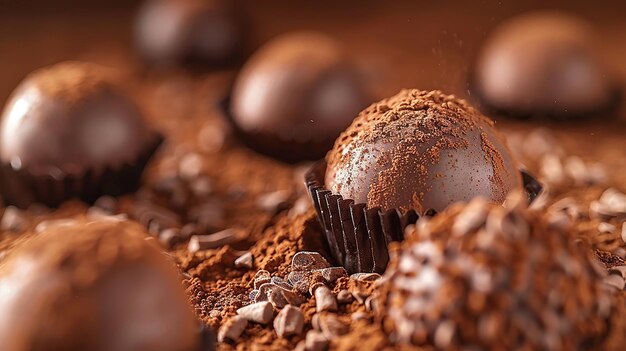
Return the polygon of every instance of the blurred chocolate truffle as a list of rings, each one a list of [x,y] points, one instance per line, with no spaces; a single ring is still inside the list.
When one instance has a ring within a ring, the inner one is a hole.
[[[232,117],[237,127],[244,135],[243,139],[258,151],[291,162],[321,158],[331,147],[334,140],[350,123],[360,110],[366,106],[370,101],[354,65],[350,62],[342,51],[339,43],[326,35],[314,32],[295,32],[278,37],[261,48],[245,65],[235,83],[231,98],[231,109]]]
[[[245,31],[242,20],[235,10],[230,2],[218,0],[147,0],[141,8],[136,22],[135,39],[138,50],[145,60],[152,64],[159,66],[173,66],[180,65],[195,68],[211,68],[231,65],[240,59],[243,51]]]
[[[138,224],[106,220],[94,222],[80,221],[70,225],[56,226],[35,235],[12,252],[0,269],[0,337],[4,351],[37,350],[149,351],[198,351],[198,324],[191,310],[174,266],[152,241],[146,241],[146,235]]]
[[[515,17],[498,26],[487,39],[478,56],[473,73],[472,84],[478,99],[484,104],[486,109],[503,114],[521,117],[546,117],[558,119],[578,118],[601,113],[608,110],[615,104],[617,97],[616,85],[610,78],[595,48],[595,42],[591,27],[583,21],[575,17],[556,12],[536,12]]]
[[[614,302],[609,286],[603,282],[603,270],[599,262],[593,262],[590,249],[576,242],[574,233],[550,225],[550,220],[541,214],[526,210],[519,194],[506,200],[507,207],[490,204],[484,199],[478,198],[467,204],[456,204],[434,218],[418,224],[407,233],[407,240],[394,252],[380,288],[381,294],[379,313],[383,319],[384,328],[396,344],[433,346],[437,350],[479,349],[484,350],[564,350],[604,349],[599,344],[609,331],[609,321]]]
[[[399,94],[374,104],[364,110],[338,139],[334,147],[327,155],[327,167],[325,177],[325,187],[333,193],[360,203],[365,203],[370,208],[380,207],[383,211],[394,209],[404,211],[413,210],[422,214],[429,210],[441,211],[454,202],[467,201],[480,195],[495,203],[502,203],[509,192],[523,188],[519,167],[502,138],[496,130],[492,121],[460,99],[437,91],[403,90]]]
[[[103,67],[83,62],[64,62],[32,73],[18,86],[4,109],[0,125],[0,188],[5,201],[20,206],[26,206],[34,202],[40,202],[52,207],[69,198],[77,197],[87,201],[93,201],[102,194],[116,195],[133,190],[137,185],[143,169],[159,142],[159,138],[148,127],[139,109],[120,86],[114,74]]]

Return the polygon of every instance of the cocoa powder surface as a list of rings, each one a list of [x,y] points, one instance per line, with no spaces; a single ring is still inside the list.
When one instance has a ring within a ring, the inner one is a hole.
[[[183,275],[181,279],[199,319],[215,330],[240,307],[250,303],[249,295],[255,273],[262,268],[275,276],[284,277],[289,271],[292,256],[299,251],[316,251],[329,258],[322,243],[320,227],[306,197],[301,175],[307,165],[289,166],[259,155],[243,147],[229,132],[228,124],[223,120],[218,101],[229,75],[223,75],[200,81],[183,77],[149,77],[140,92],[152,112],[151,117],[166,136],[166,143],[152,162],[142,188],[135,194],[118,199],[115,212],[132,217],[137,204],[149,203],[178,215],[178,227],[199,222],[189,217],[189,211],[200,203],[211,203],[203,213],[220,214],[209,219],[202,230],[208,233],[225,228],[237,228],[244,233],[237,241],[219,248],[188,252],[186,239],[165,248],[178,264]],[[588,134],[570,130],[553,132],[551,150],[563,149],[563,159],[570,155],[578,155],[587,162],[598,162],[607,168],[606,180],[598,184],[578,184],[569,178],[558,184],[550,184],[546,208],[565,198],[572,198],[584,211],[573,223],[598,253],[598,257],[609,267],[622,262],[626,247],[618,232],[600,233],[597,228],[604,220],[590,216],[587,209],[609,186],[626,191],[626,162],[616,150],[623,150],[626,143],[618,134],[624,132],[622,125],[601,127],[603,136],[594,149],[586,148],[581,140],[597,140]],[[6,255],[39,224],[46,221],[82,217],[96,208],[77,202],[70,202],[55,210],[34,206],[25,211],[4,208],[0,237],[0,250]],[[350,326],[350,332],[331,341],[331,350],[365,350],[394,349],[379,323],[364,306],[356,301],[340,307],[337,316]],[[294,348],[312,326],[311,319],[315,312],[315,301],[311,298],[300,307],[305,317],[305,334],[279,339],[271,326],[263,326],[250,323],[238,343],[220,343],[219,350],[265,350]],[[538,131],[532,126],[508,122],[503,124],[512,149],[533,174],[542,174],[545,168],[528,145]],[[168,177],[173,177],[185,187],[200,179],[209,179],[212,190],[194,195],[164,195],[155,189]],[[371,294],[376,291],[374,283],[359,283],[343,277],[331,289],[336,293],[343,289]],[[246,249],[255,257],[253,269],[241,269],[234,266],[235,259]],[[259,198],[281,191],[287,205],[260,205]],[[350,316],[356,312],[363,312],[373,318],[352,323]],[[157,239],[164,228],[155,228],[153,219],[144,223]],[[620,345],[619,332],[623,326],[616,317],[614,344]],[[621,224],[616,217],[608,221],[617,227]],[[165,91],[169,94],[168,102],[161,99]],[[191,100],[205,103],[188,104]]]
[[[162,179],[165,172],[178,173],[178,163],[183,155],[194,151],[201,154],[201,174],[210,176],[214,192],[224,208],[221,226],[240,226],[248,235],[244,240],[220,249],[188,254],[185,240],[167,250],[179,264],[186,278],[187,290],[199,318],[216,327],[223,318],[232,315],[236,305],[247,303],[226,298],[233,291],[244,297],[251,290],[250,283],[258,267],[285,272],[294,253],[302,248],[324,252],[319,239],[321,233],[310,210],[289,215],[293,208],[278,214],[258,209],[255,199],[257,194],[288,188],[300,189],[301,181],[292,168],[258,155],[243,148],[232,138],[215,105],[227,92],[234,72],[226,72],[190,78],[186,75],[141,75],[140,91],[151,119],[166,136],[166,143],[155,159],[140,191],[119,201],[117,212],[128,212],[134,203],[152,196],[152,185]],[[348,21],[329,14],[329,9],[298,18],[302,26],[333,28],[369,64],[380,96],[389,96],[402,87],[435,88],[462,93],[466,90],[467,58],[495,20],[533,5],[512,3],[488,7],[463,6],[461,17],[446,4],[419,7],[419,11],[407,11],[406,4],[397,3],[375,16],[359,6],[349,9],[368,16],[367,21]],[[567,177],[560,183],[551,183],[545,208],[571,197],[584,213],[574,220],[576,228],[593,246],[606,267],[622,262],[626,246],[618,231],[601,234],[597,227],[603,220],[588,216],[588,207],[610,186],[626,192],[625,113],[622,109],[618,120],[558,123],[498,121],[497,126],[507,137],[512,150],[529,170],[538,175],[545,166],[543,161],[546,151],[558,154],[561,160],[574,154],[586,162],[605,166],[607,179],[600,184],[579,183]],[[0,43],[4,51],[12,54],[11,64],[3,65],[6,78],[2,86],[3,95],[7,95],[26,72],[66,56],[71,51],[75,57],[123,68],[127,72],[133,64],[129,48],[125,47],[132,17],[130,13],[119,17],[127,24],[111,24],[108,18],[85,18],[81,30],[75,30],[75,14],[67,12],[61,23],[49,20],[5,17],[0,26],[7,35]],[[2,222],[0,226],[0,265],[19,243],[39,224],[48,220],[82,218],[90,209],[86,204],[68,202],[55,211],[33,205],[27,212],[1,206]],[[331,343],[332,350],[370,350],[393,349],[378,323],[357,322],[352,324],[351,332]],[[296,344],[298,337],[280,340],[270,326],[249,325],[240,344],[219,344],[221,350],[286,349]],[[596,25],[605,34],[600,38],[604,48],[612,51],[622,43],[615,29],[624,27],[621,12],[593,4],[585,12],[596,18],[607,18]],[[292,18],[302,10],[299,6],[288,6],[276,11],[267,9],[266,4],[252,2],[259,9],[251,12],[269,27],[259,37],[268,37],[286,29],[276,18]],[[615,337],[604,350],[622,350],[626,333],[623,315],[614,314]],[[251,249],[258,266],[249,271],[234,269],[231,263],[241,250]],[[611,57],[623,78],[625,71],[619,52]],[[438,19],[434,21],[411,20],[398,21],[408,14]],[[340,315],[363,309],[357,302],[352,302]],[[160,205],[181,202],[179,194],[172,199],[157,199]],[[312,306],[310,302],[302,307],[309,325]],[[9,40],[14,32],[24,30],[24,40]],[[392,29],[396,35],[390,41],[388,31],[372,30],[380,27]],[[266,237],[280,232],[283,238],[280,242]],[[222,299],[219,306],[209,301],[209,295]],[[337,283],[343,288],[351,284],[344,280]],[[85,32],[93,39],[85,45]],[[617,226],[621,222],[614,218],[608,221]],[[424,33],[416,41],[415,32]],[[441,23],[450,29],[442,31]],[[579,10],[588,6],[576,5]]]

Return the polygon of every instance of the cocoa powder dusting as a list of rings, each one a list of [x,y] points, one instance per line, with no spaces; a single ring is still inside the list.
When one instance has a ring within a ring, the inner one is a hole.
[[[436,91],[403,90],[398,94],[373,105],[361,113],[337,141],[334,148],[327,156],[326,187],[335,193],[359,202],[366,202],[369,208],[380,207],[385,210],[394,208],[402,210],[434,208],[439,211],[453,202],[479,195],[485,196],[496,202],[501,202],[508,191],[520,188],[521,182],[516,163],[502,139],[493,128],[493,122],[462,100]],[[470,172],[477,172],[476,177]]]
[[[289,166],[259,155],[243,147],[231,133],[217,106],[226,82],[218,77],[205,83],[183,78],[164,80],[151,78],[142,91],[142,98],[152,111],[151,118],[166,137],[166,143],[152,162],[145,180],[137,193],[117,199],[103,197],[92,206],[70,201],[57,210],[36,206],[24,210],[3,206],[0,226],[0,266],[19,241],[36,233],[36,226],[46,227],[60,220],[80,220],[104,215],[127,217],[141,224],[174,260],[183,274],[181,279],[197,316],[208,327],[217,330],[237,315],[237,309],[252,304],[256,275],[263,270],[278,283],[290,276],[293,257],[300,251],[317,252],[329,260],[322,238],[323,234],[302,184],[302,173],[309,165]],[[421,180],[406,188],[393,188],[387,173],[403,170],[402,177],[410,177],[409,168],[421,178],[429,174],[437,180],[445,179],[445,171],[430,172],[428,167],[443,161],[452,169],[464,167],[464,159],[447,156],[471,143],[470,134],[475,131],[481,165],[487,165],[491,173],[506,177],[507,162],[496,157],[496,146],[480,132],[493,124],[461,100],[440,93],[406,90],[396,97],[371,106],[358,117],[352,128],[345,132],[328,158],[328,163],[349,161],[356,165],[363,164],[395,138],[401,141],[395,148],[405,148],[412,157],[380,157],[373,163],[391,167],[380,175],[370,197],[382,205],[391,205],[386,194],[406,195],[412,206],[419,209],[429,189]],[[626,162],[605,150],[624,150],[623,137],[603,139],[592,151],[579,147],[594,140],[588,133],[574,137],[564,132],[547,135],[529,128],[513,125],[515,131],[505,130],[506,137],[520,136],[509,145],[517,158],[541,179],[548,189],[530,206],[535,211],[546,212],[546,225],[561,226],[578,234],[571,241],[587,244],[611,272],[618,272],[626,255],[626,243],[621,232],[624,218],[621,196],[626,189]],[[387,325],[377,318],[375,296],[384,293],[381,282],[360,280],[343,276],[327,285],[338,302],[336,311],[316,312],[316,298],[308,292],[298,293],[303,299],[299,308],[304,320],[302,333],[278,337],[273,325],[248,322],[238,340],[218,343],[217,350],[271,350],[296,348],[311,333],[339,333],[329,338],[329,350],[396,350],[404,347],[393,344]],[[609,320],[610,331],[595,348],[601,350],[621,350],[626,332],[624,320],[626,292],[615,290],[616,301]],[[190,252],[187,245],[193,235],[211,235],[226,230],[240,233],[224,246]],[[367,140],[377,145],[362,150],[346,146],[352,140]],[[247,253],[252,255],[251,268],[234,262]],[[472,178],[480,178],[480,168],[469,171],[468,184],[475,184]],[[471,295],[472,308],[482,307],[480,295]],[[552,163],[542,162],[548,153],[561,150]],[[342,186],[349,186],[358,180],[351,175],[342,179]],[[613,126],[602,131],[607,135],[625,132]],[[438,341],[444,343],[449,329],[442,327]],[[432,350],[434,339],[431,344],[406,349]],[[424,151],[414,146],[417,141],[429,144]],[[555,161],[562,168],[559,177],[554,175]],[[317,273],[310,276],[313,284],[323,279]],[[579,154],[584,166],[571,157]],[[463,129],[452,122],[465,122]],[[419,120],[419,128],[408,128]],[[445,222],[448,216],[432,219]],[[597,164],[611,171],[603,173]],[[360,128],[367,123],[371,130]]]
[[[61,99],[68,102],[76,102],[77,100],[89,95],[91,91],[109,89],[116,84],[116,77],[113,71],[108,68],[90,63],[67,61],[48,68],[42,68],[30,74],[26,79],[33,79],[37,87],[41,90],[44,95]]]
[[[481,132],[481,140],[485,158],[492,166],[494,170],[490,180],[492,183],[494,194],[496,198],[504,198],[507,193],[502,175],[503,174],[507,174],[512,171],[506,168],[502,157],[488,137],[484,132]]]
[[[222,122],[218,110],[202,103],[191,109],[182,101],[206,97],[207,86],[202,83],[184,82],[187,88],[172,96],[174,105],[159,106],[159,95],[166,84],[157,81],[146,87],[144,99],[151,102],[158,113],[151,117],[164,127],[168,142],[153,162],[145,182],[137,193],[120,199],[103,198],[91,207],[72,201],[55,210],[34,206],[26,210],[4,207],[0,227],[0,251],[9,254],[24,235],[34,235],[36,226],[54,221],[104,215],[128,216],[142,224],[173,258],[182,272],[187,293],[198,318],[210,328],[217,330],[238,313],[236,309],[251,304],[256,273],[264,269],[272,277],[285,278],[290,274],[293,256],[300,251],[318,252],[328,260],[330,256],[322,243],[322,232],[302,185],[302,167],[287,166],[256,154],[239,145]],[[578,183],[568,176],[559,184],[547,183],[549,190],[532,205],[548,212],[555,225],[575,226],[579,239],[590,245],[607,267],[620,267],[626,255],[626,243],[621,236],[621,223],[624,217],[613,207],[619,196],[614,192],[605,193],[609,187],[626,190],[626,182],[616,175],[626,170],[626,164],[613,162],[616,172],[609,174],[600,184]],[[333,350],[392,350],[404,348],[393,343],[382,322],[375,318],[371,296],[382,293],[377,283],[343,277],[328,285],[336,298],[349,296],[348,302],[339,302],[337,312],[323,312],[324,321],[349,326],[346,333],[331,338],[329,348]],[[315,298],[304,292],[304,302],[298,307],[304,317],[304,326],[301,334],[278,337],[272,325],[248,324],[238,340],[219,343],[218,350],[260,350],[293,349],[319,327]],[[427,174],[426,166],[439,161],[448,151],[465,146],[468,130],[456,128],[444,121],[438,124],[424,111],[425,125],[433,129],[432,134],[447,136],[423,153],[416,149],[409,150],[418,158],[388,158],[379,162],[401,168],[411,165],[420,175]],[[229,245],[190,253],[187,247],[190,236],[211,234],[229,228],[235,228],[244,234]],[[612,332],[606,337],[605,350],[618,350],[626,330],[623,317],[625,292],[615,292],[623,297],[616,302],[611,318]],[[528,145],[512,143],[512,149],[531,171],[542,174],[542,164],[533,157]],[[397,110],[409,114],[424,110],[429,103],[402,104]],[[393,103],[381,104],[367,110],[387,112],[391,122],[397,117]],[[234,262],[248,251],[252,256],[252,268],[236,266]],[[429,135],[420,129],[401,137],[407,140],[428,140]],[[187,122],[176,128],[167,128],[173,115],[184,115]],[[409,195],[416,208],[424,197],[424,191],[412,191]],[[601,222],[610,222],[617,230],[602,233],[597,229]],[[455,99],[443,107],[431,106],[428,111],[465,105]],[[562,148],[580,150],[567,144],[567,134],[552,137],[564,141]],[[394,132],[379,125],[382,140]],[[495,158],[488,161],[490,166],[501,170],[501,161]],[[374,149],[359,153],[359,160],[366,160]],[[433,100],[442,102],[443,96],[432,93]],[[461,160],[450,160],[451,166],[460,167]],[[344,133],[343,138],[357,137],[360,132],[354,131],[355,135]],[[557,202],[566,198],[573,199],[565,206]],[[590,158],[609,165],[606,159]],[[480,148],[492,149],[483,141]],[[430,350],[432,346],[426,345],[417,349]],[[369,116],[365,113],[355,123]],[[373,192],[383,199],[383,192]]]

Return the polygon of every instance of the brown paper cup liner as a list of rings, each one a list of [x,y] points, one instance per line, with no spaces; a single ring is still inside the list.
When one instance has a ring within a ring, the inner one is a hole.
[[[326,170],[326,162],[322,160],[314,164],[305,176],[307,188],[323,230],[324,239],[328,246],[331,256],[350,273],[365,272],[383,273],[389,260],[388,245],[394,241],[402,241],[404,237],[404,229],[410,224],[414,224],[419,218],[419,214],[412,210],[405,213],[395,209],[383,211],[379,208],[367,208],[366,204],[355,202],[333,193],[324,187],[324,177]],[[524,186],[530,202],[534,200],[541,190],[541,185],[528,173],[522,171]]]
[[[604,103],[590,110],[573,112],[569,111],[560,113],[556,111],[535,110],[531,109],[524,110],[520,109],[514,110],[500,108],[492,104],[488,101],[479,87],[473,74],[469,75],[469,89],[471,92],[472,99],[480,110],[491,117],[503,116],[504,117],[510,117],[522,120],[542,119],[561,120],[581,120],[604,116],[609,118],[615,114],[621,104],[623,97],[623,90],[619,85],[615,84],[611,89],[610,97]]]
[[[219,108],[235,134],[240,141],[247,147],[260,153],[288,163],[296,163],[305,160],[318,160],[325,155],[325,153],[331,149],[335,141],[335,137],[323,139],[314,139],[302,141],[287,139],[280,139],[276,136],[271,136],[258,133],[251,133],[241,129],[234,120],[230,108],[230,97],[227,97],[219,102]]]
[[[24,208],[34,203],[41,203],[50,207],[57,207],[64,201],[74,198],[79,199],[88,203],[92,203],[99,197],[103,195],[117,196],[132,192],[138,188],[143,171],[147,164],[162,142],[162,137],[156,136],[134,162],[125,164],[118,168],[106,168],[100,172],[89,170],[80,176],[68,175],[58,178],[48,175],[44,176],[31,174],[27,169],[14,170],[9,164],[0,164],[0,191],[6,204]]]

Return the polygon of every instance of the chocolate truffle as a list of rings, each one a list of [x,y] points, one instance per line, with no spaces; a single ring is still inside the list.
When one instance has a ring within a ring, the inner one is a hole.
[[[323,34],[312,32],[297,32],[281,36],[273,40],[260,49],[245,65],[235,83],[231,99],[231,107],[232,117],[237,127],[244,135],[244,139],[256,150],[284,160],[293,162],[305,159],[319,159],[330,149],[334,140],[350,123],[360,110],[370,102],[361,81],[352,63],[348,60],[337,42]]]
[[[601,263],[592,261],[590,249],[576,243],[571,232],[562,231],[550,226],[549,221],[537,213],[531,213],[517,200],[507,201],[507,207],[490,204],[484,199],[477,198],[467,205],[457,204],[430,220],[419,223],[407,235],[407,239],[393,255],[383,280],[379,310],[390,338],[398,344],[433,345],[439,350],[458,350],[467,348],[486,350],[567,350],[594,349],[608,331],[608,322],[614,301],[608,286],[603,283]]]
[[[384,211],[392,209],[403,211],[414,210],[421,215],[430,209],[440,212],[451,204],[460,201],[468,201],[477,196],[482,196],[495,203],[502,203],[509,192],[523,187],[518,165],[501,137],[494,127],[494,123],[462,100],[438,91],[403,90],[399,94],[372,105],[359,114],[352,124],[338,139],[334,147],[327,155],[327,167],[325,177],[325,187],[333,193],[373,208],[379,207]]]
[[[593,33],[589,25],[580,19],[556,12],[537,12],[519,16],[505,22],[495,29],[487,39],[477,59],[472,83],[479,98],[487,109],[506,114],[522,117],[546,117],[562,119],[585,116],[600,113],[614,103],[616,98],[616,89],[599,58],[594,47]]]
[[[0,337],[4,350],[34,350],[153,351],[198,351],[198,324],[189,305],[173,263],[169,262],[153,241],[146,241],[145,233],[137,223],[105,220],[93,222],[81,221],[70,225],[56,226],[35,235],[16,249],[0,269]]]
[[[0,124],[0,162],[2,169],[2,194],[7,202],[21,206],[26,206],[33,202],[40,202],[53,206],[68,198],[78,197],[91,202],[104,193],[116,195],[132,190],[138,183],[142,169],[158,143],[158,138],[148,127],[139,109],[119,85],[113,73],[100,66],[81,62],[65,62],[32,72],[17,88],[5,107]]]
[[[194,68],[205,68],[227,66],[236,62],[242,53],[244,45],[244,31],[243,22],[229,2],[217,0],[148,0],[140,9],[136,23],[135,38],[137,48],[146,61],[158,66],[170,66],[181,65]]]

